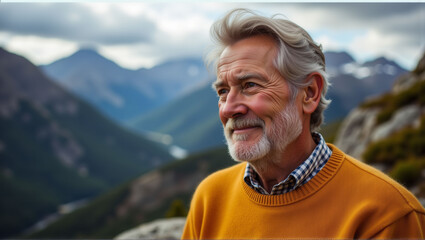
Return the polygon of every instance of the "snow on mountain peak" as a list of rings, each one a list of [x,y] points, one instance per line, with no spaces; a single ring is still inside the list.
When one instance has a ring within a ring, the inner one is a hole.
[[[353,63],[349,63],[342,65],[340,69],[341,73],[345,74],[349,74],[355,76],[357,79],[361,79],[370,76],[372,73],[371,69],[368,67],[364,67],[358,64],[359,63],[351,62]]]
[[[353,62],[354,63],[349,63],[342,65],[339,71],[344,74],[350,74],[359,79],[367,78],[367,77],[378,74],[394,75],[398,72],[397,71],[396,67],[390,64],[377,64],[373,66],[366,66]]]

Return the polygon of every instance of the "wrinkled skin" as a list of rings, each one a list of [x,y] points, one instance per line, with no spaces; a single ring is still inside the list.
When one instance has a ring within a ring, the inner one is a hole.
[[[274,123],[282,111],[291,104],[290,97],[290,89],[288,83],[280,74],[273,63],[277,53],[277,47],[275,42],[271,37],[260,35],[241,40],[227,47],[220,56],[217,72],[217,80],[214,84],[219,98],[218,106],[220,119],[226,132],[226,137],[236,148],[253,146],[259,142],[263,135],[273,130]],[[255,159],[255,162],[251,162],[258,173],[266,189],[285,178],[294,169],[311,153],[315,146],[309,130],[309,120],[311,114],[317,106],[317,95],[320,95],[322,79],[315,74],[311,74],[313,78],[312,85],[300,90],[293,103],[295,108],[294,112],[298,115],[301,122],[302,131],[282,152],[273,146],[268,155],[269,160]],[[258,118],[262,120],[263,124],[251,124],[238,126],[228,123],[237,118],[253,119]],[[292,129],[284,129],[287,133]]]

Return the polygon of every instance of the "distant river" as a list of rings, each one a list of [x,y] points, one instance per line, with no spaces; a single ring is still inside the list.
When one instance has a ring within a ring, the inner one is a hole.
[[[58,208],[57,212],[50,214],[47,216],[36,222],[33,226],[23,232],[24,235],[30,234],[44,229],[51,224],[59,219],[63,216],[72,212],[84,206],[88,203],[89,199],[83,199],[75,201],[68,203],[59,205]]]

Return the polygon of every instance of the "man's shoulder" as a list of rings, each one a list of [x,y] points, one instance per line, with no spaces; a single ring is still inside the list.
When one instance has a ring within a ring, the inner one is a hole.
[[[395,205],[402,204],[411,208],[416,211],[425,213],[425,211],[423,207],[412,193],[399,183],[397,182],[381,171],[348,155],[345,155],[345,162],[342,170],[348,177],[354,190],[363,190],[359,192],[367,192],[370,197],[380,198],[386,202],[393,202]]]
[[[217,171],[211,174],[204,179],[201,183],[202,184],[220,183],[223,181],[235,181],[239,175],[241,175],[241,179],[245,168],[246,168],[246,163],[240,163]]]
[[[247,163],[240,163],[217,171],[213,173],[208,176],[203,180],[202,180],[197,189],[197,192],[219,192],[223,191],[228,188],[230,184],[234,184],[243,178],[243,173]]]

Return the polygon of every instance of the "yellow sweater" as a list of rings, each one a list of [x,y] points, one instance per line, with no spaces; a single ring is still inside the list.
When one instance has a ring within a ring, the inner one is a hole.
[[[413,195],[400,185],[379,171],[345,154],[333,145],[328,144],[333,153],[328,162],[320,172],[306,184],[289,193],[273,196],[260,194],[251,189],[243,180],[246,163],[242,163],[215,173],[206,178],[198,187],[193,197],[182,239],[226,239],[305,238],[425,238],[425,210]]]

